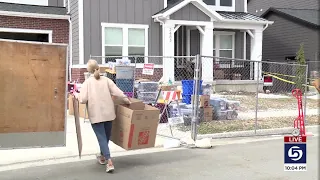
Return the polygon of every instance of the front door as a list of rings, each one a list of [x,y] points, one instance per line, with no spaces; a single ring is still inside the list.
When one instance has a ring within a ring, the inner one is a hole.
[[[0,91],[1,95],[0,100],[0,148],[9,148],[61,146],[65,146],[66,88],[66,70],[67,46],[63,45],[37,44],[20,42],[4,41],[0,41]]]

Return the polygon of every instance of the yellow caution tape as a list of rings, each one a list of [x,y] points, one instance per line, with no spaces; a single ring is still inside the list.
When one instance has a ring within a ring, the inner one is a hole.
[[[270,74],[265,74],[267,75],[275,78],[281,81],[292,84],[297,84],[295,82],[284,79],[274,75]],[[303,84],[303,86],[315,88],[314,86],[308,85]]]
[[[277,73],[268,72],[264,72],[264,74],[270,74],[274,75],[288,77],[293,78],[297,77],[295,76],[289,75]],[[313,81],[317,79],[306,78]]]

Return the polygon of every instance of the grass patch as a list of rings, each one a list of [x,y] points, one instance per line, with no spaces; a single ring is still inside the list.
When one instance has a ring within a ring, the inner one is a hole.
[[[198,133],[201,134],[210,134],[228,132],[239,131],[243,131],[254,130],[255,126],[255,120],[221,120],[219,121],[205,122],[200,124],[198,127]],[[276,128],[293,127],[293,121],[294,121],[296,117],[273,117],[271,118],[267,118],[259,119],[257,122],[258,129],[271,129]],[[305,125],[320,125],[319,118],[318,116],[314,115],[312,116],[307,116],[307,124]],[[180,125],[179,130],[184,131],[188,131],[190,130],[190,126],[181,126]]]
[[[279,110],[284,109],[294,110],[297,109],[297,101],[298,100],[293,97],[291,98],[280,98],[276,99],[266,98],[259,98],[258,101],[258,106],[259,110],[266,110],[275,109]],[[255,95],[248,95],[242,96],[244,95],[239,96],[235,95],[231,95],[227,96],[223,96],[229,100],[233,100],[240,101],[240,112],[253,111],[255,110],[256,106],[256,100]],[[312,99],[307,99],[307,108],[310,109],[317,109],[320,105],[320,101]]]

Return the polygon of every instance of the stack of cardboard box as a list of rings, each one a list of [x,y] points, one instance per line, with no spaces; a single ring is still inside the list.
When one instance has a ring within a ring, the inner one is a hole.
[[[205,122],[209,122],[213,120],[213,108],[214,107],[210,106],[210,96],[208,95],[202,95],[199,97],[200,103],[199,101],[200,113],[200,121]]]
[[[209,122],[213,120],[213,108],[214,107],[210,106],[210,96],[208,95],[200,95],[199,97],[199,101],[200,115],[199,113],[200,118],[200,122]],[[193,100],[193,95],[192,97],[192,102]]]

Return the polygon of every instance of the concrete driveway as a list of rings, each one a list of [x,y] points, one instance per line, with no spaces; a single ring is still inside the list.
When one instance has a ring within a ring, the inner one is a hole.
[[[198,179],[205,180],[211,180],[213,179],[222,180],[319,180],[318,172],[319,170],[319,150],[318,137],[310,137],[308,140],[307,149],[308,153],[307,172],[284,172],[283,162],[284,156],[283,143],[283,139],[278,139],[240,144],[233,144],[216,147],[212,149],[183,149],[179,150],[117,157],[114,159],[116,170],[115,174],[106,174],[103,166],[96,164],[95,160],[78,161],[71,163],[66,163],[20,169],[9,171],[0,172],[0,180],[63,180],[61,179],[76,180],[103,179],[126,180],[134,179],[141,180],[171,180],[194,180]]]

